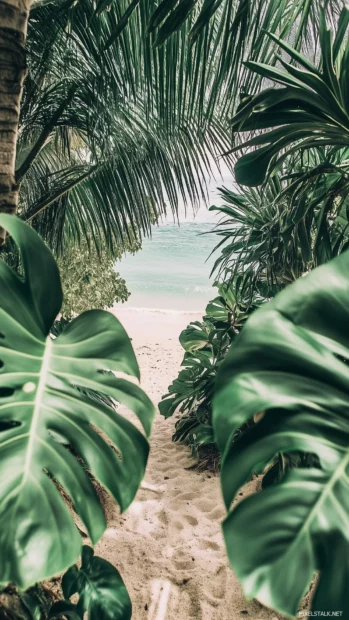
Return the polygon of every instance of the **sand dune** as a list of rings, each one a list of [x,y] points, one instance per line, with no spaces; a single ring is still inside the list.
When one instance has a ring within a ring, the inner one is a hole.
[[[175,419],[165,420],[158,414],[155,420],[151,441],[151,453],[145,478],[134,502],[124,515],[120,515],[113,501],[107,502],[108,529],[97,548],[98,553],[116,565],[125,580],[133,602],[133,620],[233,620],[244,617],[261,620],[278,618],[277,614],[264,608],[256,602],[245,602],[239,583],[228,566],[220,526],[225,513],[220,493],[219,478],[211,473],[200,473],[186,469],[194,463],[187,448],[171,441]],[[178,340],[179,333],[193,317],[178,313],[161,315],[124,311],[116,312],[133,339],[142,374],[142,385],[156,404],[178,371],[182,356]],[[247,486],[243,493],[251,491]]]

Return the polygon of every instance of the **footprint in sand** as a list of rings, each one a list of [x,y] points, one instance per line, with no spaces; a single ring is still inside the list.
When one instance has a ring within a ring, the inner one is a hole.
[[[195,564],[190,556],[185,552],[178,548],[173,554],[171,559],[173,567],[177,570],[184,571],[191,571],[195,569]]]
[[[168,525],[168,518],[167,514],[165,510],[162,510],[161,512],[156,515],[160,523],[161,523],[164,525]]]
[[[162,472],[167,475],[168,473],[172,473],[177,476],[178,476],[182,473],[183,473],[181,469],[179,468],[173,468],[173,465],[169,465],[171,466],[164,467],[162,468]]]
[[[194,527],[198,525],[198,520],[194,516],[186,514],[178,514],[178,517],[174,519],[169,522],[169,535],[175,536],[182,532],[187,538],[190,531],[189,527]]]
[[[228,569],[224,566],[220,566],[215,573],[210,579],[207,583],[207,587],[204,595],[210,604],[216,606],[224,599],[226,594],[228,577],[227,573]]]
[[[195,499],[194,498],[193,503],[196,508],[202,512],[206,513],[210,513],[214,507],[211,501],[211,500],[202,498],[204,499]],[[209,515],[208,518],[211,519],[211,515]]]
[[[187,522],[190,525],[194,527],[194,526],[198,525],[198,519],[195,517],[191,515],[186,514],[182,516]]]
[[[168,508],[170,511],[177,512],[184,512],[186,506],[185,502],[177,500],[179,499],[175,497],[175,501],[172,501],[168,503]]]
[[[200,498],[200,494],[198,493],[189,492],[187,493],[182,493],[178,495],[177,499],[181,501],[192,501],[196,499],[197,497],[198,499]]]
[[[203,550],[210,550],[217,551],[221,550],[221,546],[217,543],[213,541],[206,539],[201,539],[198,544],[199,548]]]
[[[170,498],[176,498],[180,495],[182,491],[179,489],[174,488],[176,489],[172,490],[171,490],[167,492],[167,497]]]
[[[169,524],[169,533],[170,537],[173,536],[174,536],[180,532],[184,529],[184,526],[182,522],[178,519],[174,520],[172,520]]]
[[[216,520],[221,521],[225,518],[227,513],[223,507],[218,507],[214,508],[210,513],[209,519]]]

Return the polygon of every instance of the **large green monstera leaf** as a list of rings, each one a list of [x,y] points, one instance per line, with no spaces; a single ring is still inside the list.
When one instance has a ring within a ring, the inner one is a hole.
[[[74,509],[84,524],[93,543],[101,537],[106,526],[104,514],[87,470],[112,494],[123,511],[129,506],[143,477],[148,455],[148,442],[140,431],[111,407],[78,391],[76,387],[103,393],[124,404],[136,413],[147,435],[150,431],[154,412],[151,402],[137,384],[119,375],[127,374],[139,379],[139,369],[129,338],[120,323],[112,314],[102,311],[88,311],[72,321],[59,337],[51,339],[50,329],[61,307],[62,295],[58,269],[50,252],[32,229],[13,216],[0,215],[0,226],[7,230],[19,246],[25,275],[22,279],[0,259],[0,578],[1,582],[15,582],[23,588],[68,568],[77,561],[81,550],[81,538],[67,504],[62,498],[61,489],[71,498]],[[71,449],[64,447],[67,442]]]
[[[198,350],[202,349],[208,346],[209,338],[209,331],[207,327],[203,322],[196,321],[190,323],[181,333],[179,339],[181,345],[186,352],[193,353]]]
[[[250,480],[253,472],[261,473],[278,453],[306,452],[318,456],[321,468],[302,468],[289,471],[278,484],[249,497],[233,508],[223,525],[228,554],[232,565],[242,583],[247,598],[255,597],[265,604],[289,615],[294,614],[316,571],[320,570],[320,578],[313,604],[313,610],[343,611],[342,617],[349,617],[347,585],[349,537],[349,252],[300,279],[254,313],[232,346],[218,374],[214,404],[213,420],[217,442],[223,454],[221,477],[224,499],[228,511],[241,485]],[[239,440],[231,443],[237,429],[259,411],[265,416]]]

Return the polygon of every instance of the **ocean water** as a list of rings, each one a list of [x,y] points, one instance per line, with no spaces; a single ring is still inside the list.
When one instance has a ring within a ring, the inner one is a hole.
[[[215,278],[209,278],[214,261],[218,255],[208,258],[212,250],[219,240],[215,234],[203,234],[213,230],[214,220],[207,222],[194,221],[177,224],[168,222],[158,227],[153,227],[152,238],[144,240],[142,250],[133,256],[127,256],[116,265],[116,269],[125,280],[131,295],[128,301],[120,307],[143,308],[161,310],[204,312],[206,305],[216,294],[212,286]]]

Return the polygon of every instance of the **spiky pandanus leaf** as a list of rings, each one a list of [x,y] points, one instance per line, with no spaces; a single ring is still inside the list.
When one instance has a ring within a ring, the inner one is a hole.
[[[261,62],[249,61],[245,64],[250,70],[265,79],[274,81],[283,87],[277,89],[270,87],[248,99],[232,120],[232,128],[238,132],[269,130],[254,136],[243,143],[242,147],[258,147],[240,157],[235,167],[236,181],[243,185],[254,186],[261,185],[276,166],[280,166],[286,157],[295,151],[330,145],[338,149],[349,144],[349,92],[347,86],[347,68],[349,53],[349,44],[346,34],[349,23],[349,6],[342,9],[338,22],[336,35],[333,40],[332,28],[326,25],[324,10],[320,11],[319,36],[321,51],[321,66],[317,66],[273,33],[269,33],[269,38],[278,44],[281,49],[290,56],[291,62],[287,62],[281,57],[282,69]],[[241,144],[231,149],[231,153],[241,149]]]

